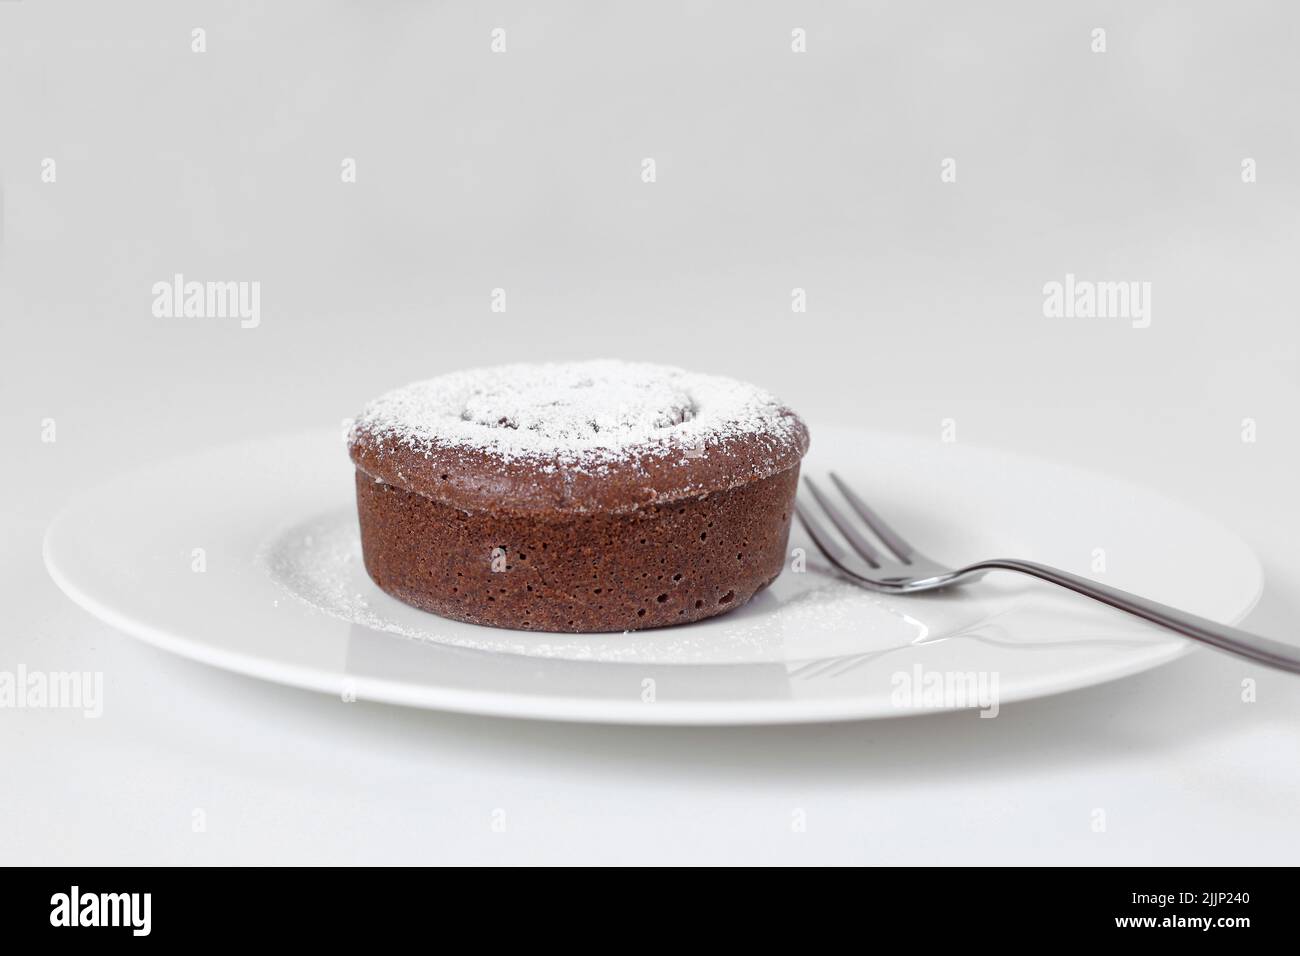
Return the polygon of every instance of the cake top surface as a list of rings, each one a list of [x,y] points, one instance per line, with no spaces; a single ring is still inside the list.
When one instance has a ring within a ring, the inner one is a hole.
[[[781,405],[773,396],[755,386],[724,377],[693,373],[672,367],[610,359],[557,364],[517,364],[455,372],[390,391],[369,404],[355,424],[373,434],[394,437],[418,450],[441,444],[491,451],[505,458],[534,458],[580,466],[642,453],[654,446],[685,448],[720,437],[780,432],[785,424]]]
[[[733,379],[649,363],[595,360],[552,364],[517,364],[459,371],[395,389],[369,403],[355,421],[349,442],[354,462],[377,478],[425,494],[452,498],[470,482],[485,483],[484,469],[495,468],[500,478],[522,478],[548,487],[545,496],[561,504],[572,500],[577,477],[643,480],[641,498],[689,494],[693,486],[727,486],[770,474],[800,459],[808,444],[805,425],[766,390]],[[663,469],[672,468],[673,478],[645,487],[646,478],[664,478]],[[495,482],[498,499],[505,489]]]

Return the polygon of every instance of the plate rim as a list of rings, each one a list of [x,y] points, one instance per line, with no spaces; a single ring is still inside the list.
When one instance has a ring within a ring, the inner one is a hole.
[[[42,560],[54,584],[77,606],[111,628],[167,653],[245,677],[310,691],[338,695],[348,688],[358,701],[483,716],[614,725],[713,726],[806,724],[906,717],[970,711],[975,706],[955,705],[881,709],[873,698],[855,697],[690,701],[659,699],[652,705],[630,700],[469,689],[424,684],[418,690],[401,683],[362,675],[329,674],[318,668],[229,650],[136,619],[82,590],[60,567],[51,546],[62,525],[86,498],[165,464],[244,447],[331,434],[336,430],[318,426],[195,449],[116,474],[74,494],[49,522],[42,539]],[[999,696],[999,706],[1098,686],[1161,667],[1200,648],[1195,641],[1184,639],[1152,646],[1153,653],[1117,667],[1096,666],[1025,681]],[[1249,616],[1262,598],[1266,584],[1261,561],[1247,541],[1212,515],[1125,477],[1012,450],[963,442],[964,447],[1000,457],[1018,459],[1136,488],[1177,505],[1240,542],[1252,565],[1253,594],[1244,607],[1223,624],[1236,625]],[[863,432],[923,444],[923,438],[903,432],[826,422],[826,427]],[[625,662],[565,660],[564,665],[643,666]],[[681,667],[726,667],[746,664],[682,663]],[[497,657],[491,650],[459,648],[469,653]],[[545,660],[529,658],[541,667]]]

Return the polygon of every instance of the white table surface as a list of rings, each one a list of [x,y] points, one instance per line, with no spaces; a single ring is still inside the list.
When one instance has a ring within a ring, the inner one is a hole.
[[[0,170],[3,174],[0,529],[0,669],[102,670],[106,704],[99,720],[57,710],[0,710],[0,863],[456,862],[465,863],[1295,863],[1300,853],[1300,680],[1207,651],[1110,685],[1004,708],[995,721],[960,714],[827,726],[739,729],[612,728],[464,717],[339,700],[232,676],[150,649],[101,625],[59,594],[40,562],[43,529],[74,492],[126,469],[220,442],[337,422],[389,385],[473,363],[610,354],[672,362],[764,382],[817,424],[844,420],[931,436],[950,417],[961,441],[1026,451],[1128,476],[1221,518],[1258,551],[1267,588],[1246,626],[1300,641],[1295,482],[1300,469],[1300,332],[1292,278],[1300,249],[1300,146],[1291,115],[1300,77],[1287,43],[1298,14],[1265,4],[1227,22],[1210,7],[1141,12],[1115,6],[1045,24],[1007,13],[819,12],[803,61],[789,53],[789,30],[805,15],[775,4],[614,13],[442,12],[333,3],[247,14],[208,12],[209,52],[188,48],[199,14],[162,3],[129,13],[91,4],[77,17],[38,3],[0,3]],[[175,273],[263,282],[261,326],[152,317],[150,285]],[[1042,285],[1066,274],[1153,282],[1153,324],[1043,318]],[[494,59],[486,47],[498,20],[510,28],[511,51]],[[1108,26],[1108,53],[1087,52],[1094,19]],[[958,183],[939,183],[938,160],[959,156]],[[358,156],[358,183],[338,182],[342,156]],[[1258,158],[1260,182],[1240,183],[1241,157]],[[638,181],[644,156],[659,157],[659,182]],[[794,286],[808,288],[808,314],[789,313]],[[487,310],[494,287],[509,289],[507,314]],[[40,182],[45,157],[57,158],[57,182]],[[1257,441],[1241,441],[1242,419],[1257,421]],[[57,442],[40,441],[45,418],[56,420]]]

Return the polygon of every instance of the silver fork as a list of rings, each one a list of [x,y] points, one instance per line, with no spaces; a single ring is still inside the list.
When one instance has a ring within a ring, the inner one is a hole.
[[[910,594],[942,588],[978,578],[992,569],[1018,572],[1054,583],[1219,649],[1285,671],[1300,673],[1300,648],[1233,628],[1049,566],[1019,559],[989,559],[953,569],[925,556],[899,536],[838,476],[830,472],[832,482],[865,528],[858,526],[808,477],[803,478],[820,508],[856,554],[856,559],[839,545],[823,525],[798,501],[795,512],[818,549],[839,571],[864,588],[892,594]],[[869,529],[883,548],[866,537]]]

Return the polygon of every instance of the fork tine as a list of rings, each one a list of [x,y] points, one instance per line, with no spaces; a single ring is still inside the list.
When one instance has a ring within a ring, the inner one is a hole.
[[[895,553],[904,564],[911,564],[916,551],[895,532],[834,472],[829,472],[830,477],[856,513],[873,531],[888,548]]]
[[[857,553],[875,569],[879,569],[883,562],[882,556],[853,526],[844,516],[828,499],[811,479],[805,476],[804,480],[818,503],[827,516]]]
[[[808,513],[796,499],[794,507],[796,515],[803,525],[816,546],[837,566],[841,564],[845,556],[843,549],[838,546],[823,526]]]

